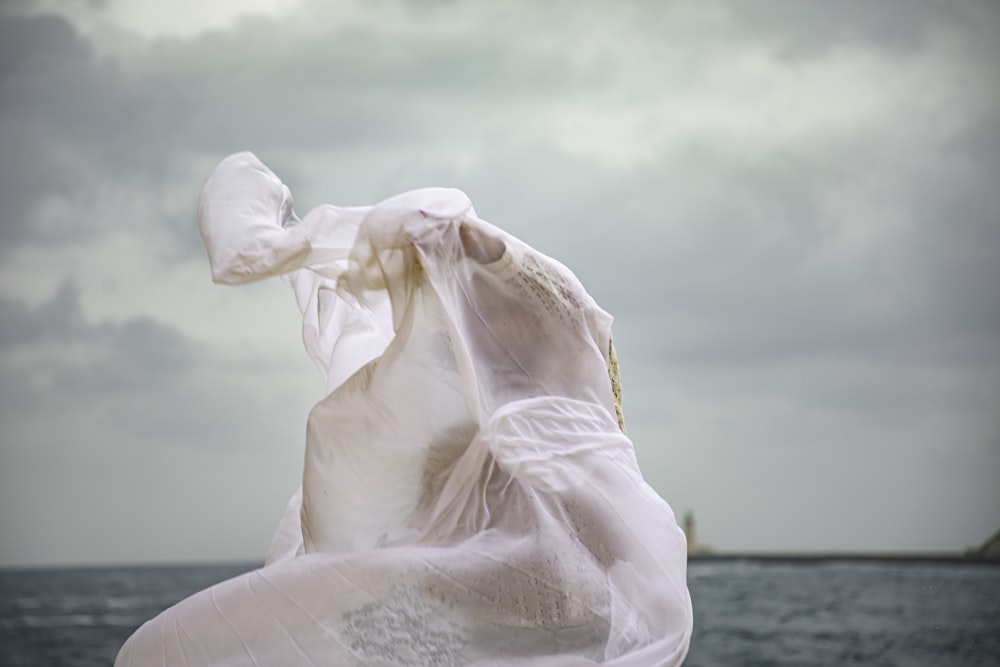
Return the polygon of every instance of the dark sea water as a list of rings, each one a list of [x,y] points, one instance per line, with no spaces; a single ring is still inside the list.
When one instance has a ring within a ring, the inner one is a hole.
[[[689,582],[695,610],[695,628],[687,667],[752,666],[874,665],[908,667],[1000,667],[1000,566],[861,562],[810,562],[790,564],[742,561],[690,563]],[[137,626],[172,603],[211,584],[253,568],[252,563],[210,566],[19,570],[0,571],[0,667],[110,666],[121,644]]]

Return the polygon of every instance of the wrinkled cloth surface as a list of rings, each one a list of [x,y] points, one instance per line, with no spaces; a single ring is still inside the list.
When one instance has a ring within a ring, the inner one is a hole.
[[[251,153],[239,153],[222,160],[206,183],[199,205],[199,220],[215,281],[234,285],[281,274],[292,287],[302,312],[305,349],[326,378],[327,392],[308,416],[303,484],[287,506],[264,567],[198,592],[146,623],[123,645],[115,665],[307,665],[411,667],[605,665],[631,667],[680,664],[688,648],[692,624],[684,537],[669,506],[642,480],[631,443],[620,426],[609,376],[611,321],[567,268],[477,217],[469,199],[457,189],[431,188],[405,193],[369,207],[319,206],[299,220],[288,188]]]

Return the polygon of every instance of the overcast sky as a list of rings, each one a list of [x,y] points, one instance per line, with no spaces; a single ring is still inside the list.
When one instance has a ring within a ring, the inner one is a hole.
[[[480,215],[569,265],[615,320],[627,420],[646,479],[679,513],[694,510],[700,538],[720,550],[962,550],[1000,529],[1000,285],[1000,10],[989,0],[571,2],[339,1],[173,2],[4,0],[0,15],[0,565],[238,559],[259,560],[301,472],[305,419],[323,386],[304,355],[293,294],[279,280],[237,288],[213,286],[193,215],[200,187],[219,158],[252,149],[291,187],[299,214],[320,203],[367,204],[412,187],[443,185],[465,189]]]

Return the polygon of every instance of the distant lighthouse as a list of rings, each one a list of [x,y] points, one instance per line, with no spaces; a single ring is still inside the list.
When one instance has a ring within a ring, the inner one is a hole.
[[[708,555],[713,553],[712,547],[706,545],[700,544],[697,539],[695,527],[695,521],[693,511],[689,510],[685,512],[683,520],[683,531],[686,537],[687,543],[687,551],[688,555]]]
[[[689,510],[685,512],[683,522],[683,529],[687,542],[687,554],[697,553],[698,550],[695,529],[695,523],[693,511]]]

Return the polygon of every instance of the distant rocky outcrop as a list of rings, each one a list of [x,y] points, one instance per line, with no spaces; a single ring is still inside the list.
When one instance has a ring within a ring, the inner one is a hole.
[[[977,547],[972,547],[966,551],[966,556],[971,558],[987,560],[1000,560],[1000,530],[999,530]]]

